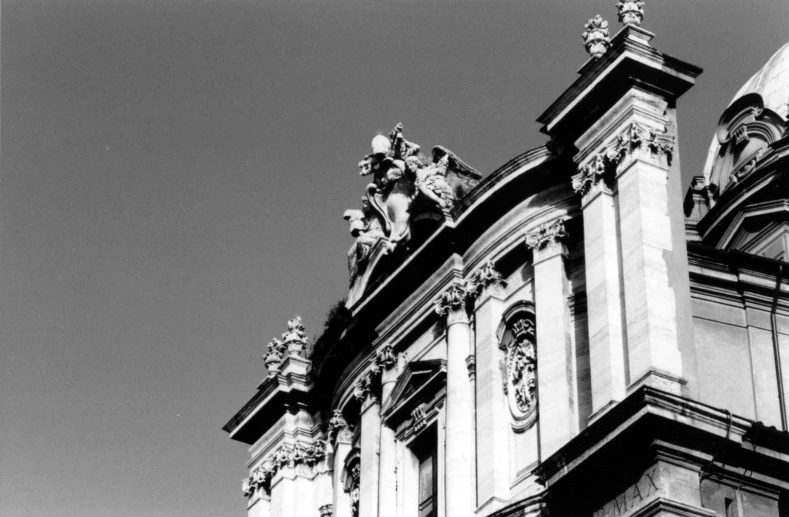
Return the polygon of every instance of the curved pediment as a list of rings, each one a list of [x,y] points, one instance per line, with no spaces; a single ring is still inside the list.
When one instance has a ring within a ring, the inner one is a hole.
[[[705,179],[714,201],[731,186],[741,181],[756,169],[759,161],[770,145],[780,139],[786,130],[786,121],[779,115],[765,106],[761,94],[751,93],[740,98],[728,107],[720,119]]]

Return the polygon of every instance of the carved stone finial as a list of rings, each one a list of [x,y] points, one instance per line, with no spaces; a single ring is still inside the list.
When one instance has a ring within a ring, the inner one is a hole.
[[[272,373],[278,371],[280,365],[284,360],[287,355],[304,355],[304,351],[309,342],[300,315],[288,321],[288,331],[282,334],[282,340],[275,338],[268,344],[266,353],[263,358],[267,369]]]
[[[566,254],[565,243],[568,237],[564,224],[564,219],[560,218],[553,222],[544,224],[540,226],[533,232],[526,235],[526,243],[527,247],[533,250],[535,256],[534,261],[537,262],[560,253]]]
[[[443,316],[448,313],[460,311],[465,307],[466,301],[470,294],[467,288],[458,284],[452,284],[434,303],[436,313],[441,316]]]
[[[581,35],[584,41],[584,45],[588,53],[594,58],[599,58],[607,51],[610,46],[610,40],[608,28],[608,23],[599,14],[588,20],[585,26],[585,32]]]
[[[620,0],[616,5],[618,12],[619,21],[624,25],[631,24],[637,26],[641,25],[644,15],[644,2],[636,0]]]

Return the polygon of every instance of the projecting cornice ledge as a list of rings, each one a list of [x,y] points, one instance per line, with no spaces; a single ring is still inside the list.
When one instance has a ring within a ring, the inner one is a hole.
[[[789,482],[789,434],[766,428],[762,424],[734,415],[724,410],[652,388],[644,386],[636,391],[543,462],[535,471],[547,489],[577,483],[606,471],[614,471],[645,467],[661,455],[671,454],[676,460],[699,466],[706,464],[717,449],[726,449],[729,464],[764,465],[764,475],[779,480],[783,483]],[[621,462],[627,458],[627,466]]]
[[[611,47],[601,58],[589,60],[579,71],[580,77],[536,120],[543,126],[541,131],[552,136],[564,135],[571,138],[583,133],[594,118],[608,110],[630,88],[634,86],[653,91],[661,92],[664,97],[677,99],[693,85],[703,69],[661,53],[648,44],[654,35],[639,27],[627,25],[611,39]]]

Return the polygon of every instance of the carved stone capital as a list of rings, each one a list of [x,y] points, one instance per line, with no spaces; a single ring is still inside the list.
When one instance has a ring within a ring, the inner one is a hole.
[[[589,19],[585,25],[585,32],[581,35],[584,42],[584,46],[588,53],[595,59],[599,58],[607,51],[610,46],[610,40],[608,28],[608,22],[603,19],[599,14],[593,18]]]
[[[535,264],[558,255],[567,255],[566,242],[568,235],[565,229],[564,220],[560,218],[553,222],[544,224],[540,226],[533,232],[527,234],[525,239],[527,247],[533,251]]]
[[[572,185],[575,191],[583,196],[599,191],[610,192],[610,185],[616,176],[619,166],[625,162],[628,157],[646,157],[655,158],[663,155],[670,165],[674,146],[674,139],[667,136],[665,132],[633,121],[627,128],[610,141],[578,168],[579,172],[572,177]]]
[[[466,311],[466,304],[469,297],[470,293],[466,286],[455,283],[450,286],[434,303],[436,313],[441,316],[447,316],[447,324],[464,321],[468,322],[468,317]]]
[[[353,395],[361,404],[364,404],[368,397],[372,396],[372,375],[369,371],[359,379],[354,386]]]
[[[346,441],[350,441],[353,430],[353,427],[349,425],[343,415],[341,410],[335,409],[332,417],[329,422],[328,431],[329,442],[334,443],[339,439]]]
[[[389,370],[395,366],[397,362],[397,359],[393,352],[391,345],[387,345],[381,350],[376,352],[374,360],[374,364],[379,372],[383,370]]]
[[[495,267],[495,264],[490,260],[484,263],[482,267],[474,272],[467,283],[467,289],[471,295],[478,298],[482,297],[486,293],[493,293],[495,292],[500,294],[506,284],[502,276]]]
[[[310,468],[315,467],[326,458],[327,448],[327,442],[318,440],[308,446],[298,443],[294,445],[283,445],[263,461],[260,466],[253,470],[248,478],[242,482],[242,491],[246,497],[251,497],[258,490],[262,490],[266,493],[270,493],[271,480],[278,471],[284,468],[294,468],[300,465],[305,465]]]

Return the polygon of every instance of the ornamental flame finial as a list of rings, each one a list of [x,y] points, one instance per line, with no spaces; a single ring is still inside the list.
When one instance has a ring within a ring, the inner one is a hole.
[[[631,24],[635,26],[640,26],[644,16],[644,2],[635,0],[621,0],[616,4],[619,14],[619,21],[624,25]]]
[[[588,53],[595,59],[599,58],[607,51],[610,46],[610,40],[608,28],[608,22],[598,14],[593,18],[588,20],[585,26],[585,32],[581,35],[584,41],[584,45]]]

